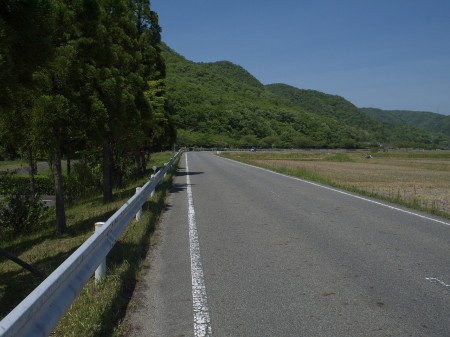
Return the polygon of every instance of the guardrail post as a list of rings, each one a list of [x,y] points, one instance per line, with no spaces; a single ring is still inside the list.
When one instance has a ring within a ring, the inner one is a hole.
[[[150,197],[154,197],[155,193],[156,186],[151,192]],[[154,179],[155,174],[152,174],[151,176],[151,180]]]
[[[142,213],[142,207],[141,207],[138,212],[137,212],[135,217],[136,221],[139,221],[141,219]],[[136,187],[136,195],[141,189],[141,187]]]
[[[164,174],[164,178],[166,178],[167,174],[167,168],[166,167],[168,163],[164,163],[164,167],[166,168],[166,172]]]
[[[98,284],[101,280],[101,279],[105,277],[106,273],[106,257],[100,264],[97,268],[95,272],[95,284]],[[106,223],[103,222],[96,222],[95,225],[95,232],[99,231],[101,227]]]

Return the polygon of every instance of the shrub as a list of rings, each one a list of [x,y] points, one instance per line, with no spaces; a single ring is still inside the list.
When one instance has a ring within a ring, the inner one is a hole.
[[[13,233],[12,234],[22,233],[36,229],[40,225],[42,220],[47,215],[47,208],[38,200],[34,203],[29,194],[28,186],[24,187],[20,179],[15,181],[18,184],[14,184],[14,178],[12,181],[8,181],[8,189],[7,191],[3,189],[5,184],[2,185],[2,195],[0,195],[0,232],[3,234]],[[2,179],[3,183],[9,179]]]
[[[73,165],[72,173],[68,176],[64,177],[65,190],[65,194],[69,199],[71,201],[90,196],[97,194],[102,190],[102,172],[101,165],[97,164],[93,164],[85,161],[79,161]]]
[[[20,192],[25,195],[29,195],[29,176],[13,175],[7,174],[0,176],[0,195]],[[43,176],[35,176],[35,188],[36,192],[40,195],[50,195],[54,194],[54,185],[51,177]]]

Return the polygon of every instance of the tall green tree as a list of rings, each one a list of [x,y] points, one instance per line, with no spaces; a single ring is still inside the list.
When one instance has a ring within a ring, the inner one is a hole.
[[[35,81],[38,85],[37,96],[31,115],[32,129],[35,143],[42,151],[46,151],[52,159],[55,185],[56,209],[56,231],[63,234],[66,229],[63,176],[61,163],[63,145],[69,137],[72,128],[77,124],[79,116],[76,112],[76,104],[80,93],[74,86],[72,80],[77,70],[76,66],[77,50],[75,42],[79,35],[74,23],[76,19],[76,10],[70,2],[59,2],[53,10],[54,19],[51,40],[53,47],[53,53],[51,59],[35,71],[33,76]]]
[[[55,2],[51,0],[26,0],[22,1],[0,1],[0,141],[7,144],[17,152],[26,153],[30,169],[30,197],[35,201],[34,175],[35,169],[33,154],[35,150],[30,134],[30,112],[36,98],[35,92],[36,88],[33,79],[33,74],[36,69],[44,64],[51,58],[53,51],[51,39],[54,17]]]
[[[61,160],[64,153],[68,158],[78,150],[97,152],[100,148],[103,170],[103,198],[105,202],[112,200],[113,174],[121,176],[127,164],[137,158],[136,153],[144,154],[161,139],[167,139],[164,134],[170,127],[165,98],[165,67],[160,48],[161,38],[157,15],[150,10],[150,2],[142,0],[25,0],[0,3],[0,110],[0,138],[9,144],[20,143],[20,147],[45,153],[53,159],[57,216],[57,232],[65,232],[64,190]],[[145,155],[139,159],[145,172]],[[17,132],[16,124],[25,126]],[[32,151],[29,156],[32,162]]]

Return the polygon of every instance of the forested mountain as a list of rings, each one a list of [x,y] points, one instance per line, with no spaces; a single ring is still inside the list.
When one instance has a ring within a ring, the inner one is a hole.
[[[388,125],[369,117],[344,98],[311,90],[303,90],[283,84],[264,85],[243,68],[226,61],[210,63],[197,63],[189,61],[165,45],[163,51],[167,72],[166,82],[169,105],[174,116],[178,134],[178,144],[182,146],[232,147],[297,148],[341,147],[350,148],[385,145],[416,147],[435,147],[447,142],[443,137],[402,125]]]
[[[396,125],[406,125],[431,132],[442,133],[450,136],[450,116],[442,115],[437,113],[416,111],[390,110],[384,110],[373,108],[362,108],[359,110],[369,117],[384,123]]]
[[[284,84],[270,84],[265,87],[271,92],[284,97],[288,99],[291,103],[300,107],[307,111],[313,112],[319,115],[334,118],[347,125],[358,128],[369,128],[376,129],[380,125],[373,119],[368,117],[349,101],[339,96],[327,94],[317,91],[300,89]]]

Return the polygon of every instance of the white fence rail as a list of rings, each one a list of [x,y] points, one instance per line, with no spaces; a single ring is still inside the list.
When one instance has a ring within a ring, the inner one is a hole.
[[[0,322],[0,337],[49,336],[56,325],[84,286],[119,238],[132,219],[136,215],[155,188],[163,179],[165,175],[182,153],[180,151],[132,197],[116,212],[108,219],[102,227],[98,230],[85,242],[13,310]]]

